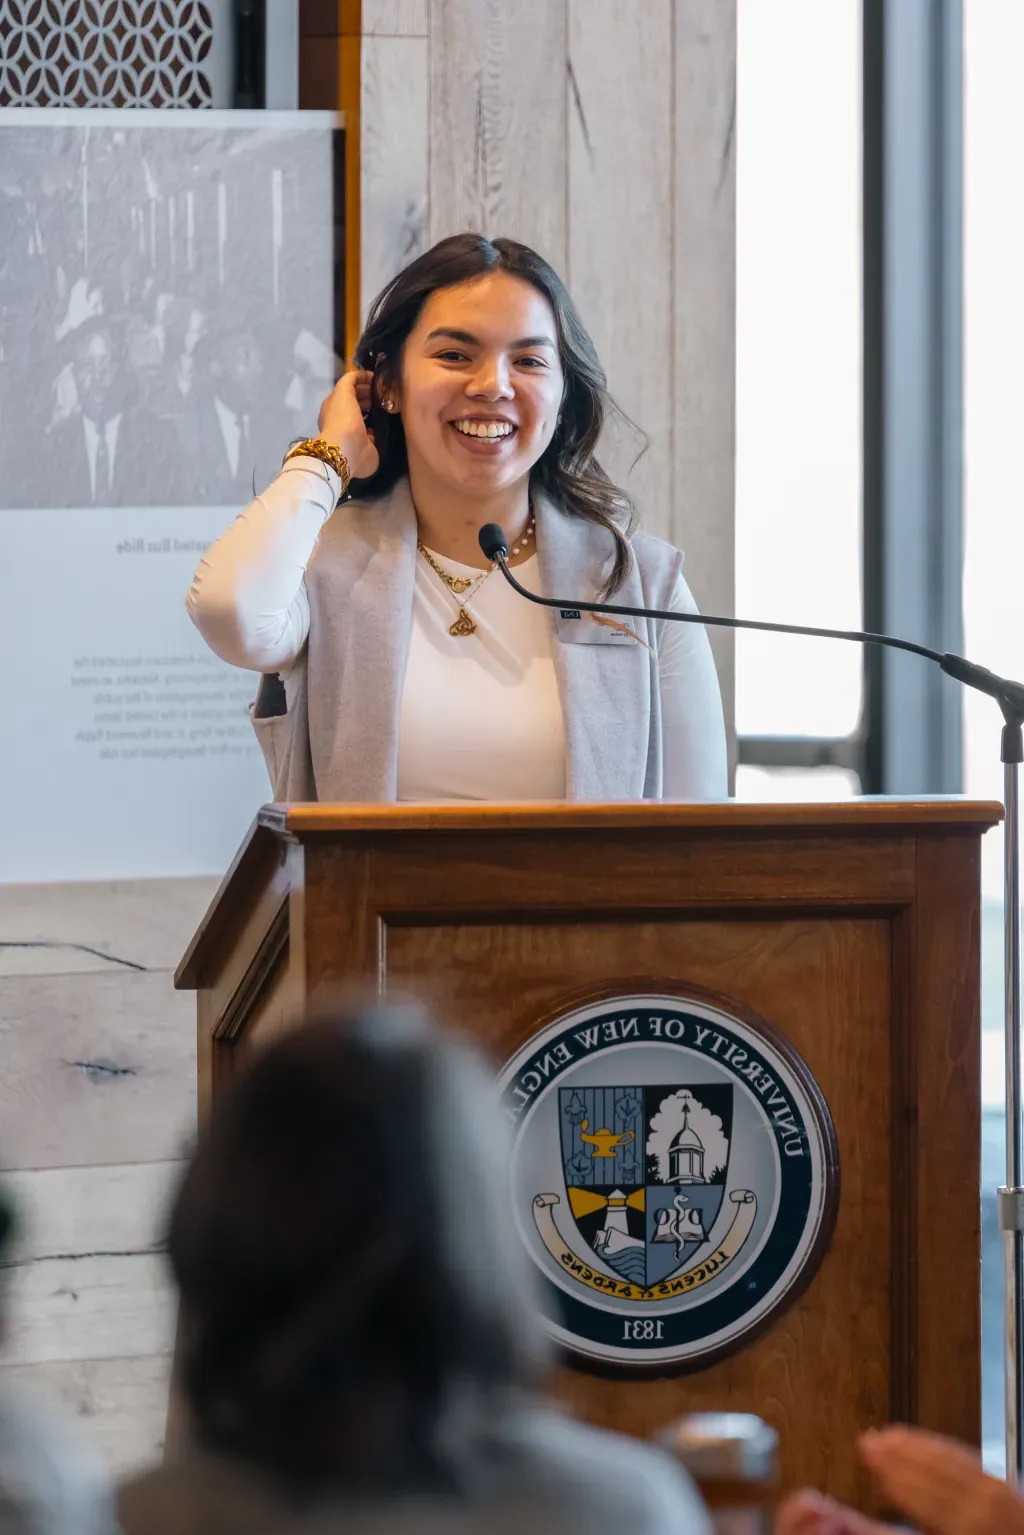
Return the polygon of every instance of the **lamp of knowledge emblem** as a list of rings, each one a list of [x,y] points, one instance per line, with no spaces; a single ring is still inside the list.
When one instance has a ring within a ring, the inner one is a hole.
[[[553,1337],[583,1363],[659,1370],[699,1367],[739,1346],[797,1296],[813,1275],[828,1245],[836,1213],[839,1173],[835,1134],[826,1104],[805,1064],[779,1034],[763,1021],[696,998],[636,995],[610,998],[565,1015],[531,1038],[507,1065],[500,1079],[503,1108],[513,1126],[512,1191],[516,1223],[542,1278],[542,1316]]]

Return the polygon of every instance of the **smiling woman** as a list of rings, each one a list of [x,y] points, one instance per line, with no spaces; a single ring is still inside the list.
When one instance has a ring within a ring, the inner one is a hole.
[[[695,611],[677,549],[636,531],[632,499],[608,479],[595,455],[609,402],[600,361],[563,284],[544,259],[518,242],[464,234],[442,241],[396,276],[373,305],[354,362],[320,408],[319,435],[292,448],[280,474],[204,556],[188,596],[189,612],[211,646],[228,661],[266,674],[253,717],[277,799],[429,801],[720,797],[727,793],[724,730],[718,684],[705,632],[700,625],[635,620],[631,628],[570,611],[554,614],[519,600],[480,552],[477,534],[490,521],[502,524],[523,581],[542,594],[620,594],[627,604]]]

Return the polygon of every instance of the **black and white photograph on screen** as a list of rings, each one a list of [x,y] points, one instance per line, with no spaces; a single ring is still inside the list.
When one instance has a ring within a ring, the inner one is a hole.
[[[318,404],[342,370],[343,210],[341,141],[327,113],[307,127],[290,118],[209,111],[64,113],[3,111],[0,125],[0,509],[243,505],[272,479],[291,440],[315,431]]]

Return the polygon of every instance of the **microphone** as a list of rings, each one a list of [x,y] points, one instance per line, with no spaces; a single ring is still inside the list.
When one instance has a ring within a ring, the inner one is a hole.
[[[844,630],[539,596],[521,585],[508,568],[508,543],[499,524],[489,524],[480,530],[479,545],[486,558],[499,566],[507,582],[526,600],[576,616],[584,612],[694,623],[727,628],[843,640],[913,653],[937,664],[945,674],[997,700],[1004,719],[1000,751],[1004,774],[1005,827],[1004,842],[1004,982],[1005,1004],[1007,1184],[997,1190],[997,1206],[1006,1249],[1006,1278],[1004,1338],[1007,1356],[1008,1396],[1019,1416],[1024,1400],[1024,1350],[1019,1320],[1024,1308],[1024,1086],[1022,1082],[1022,1047],[1019,764],[1024,763],[1024,685],[998,675],[954,653],[942,652],[898,637],[863,631]]]
[[[836,629],[669,610],[652,609],[558,597],[546,598],[520,585],[507,565],[508,542],[500,525],[492,523],[482,527],[477,539],[485,558],[499,566],[505,579],[520,596],[536,604],[570,613],[590,612],[612,615],[674,621],[745,630],[832,639],[876,645],[919,655],[936,664],[949,676],[993,698],[998,702],[1007,725],[1019,727],[1024,720],[1024,685],[1003,677],[954,653],[942,652],[899,637],[864,631]]]

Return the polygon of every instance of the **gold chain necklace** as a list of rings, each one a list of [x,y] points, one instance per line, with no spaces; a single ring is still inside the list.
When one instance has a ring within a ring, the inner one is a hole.
[[[473,577],[455,576],[441,566],[422,542],[417,540],[417,550],[455,598],[460,599],[473,588],[473,598],[497,567],[494,562],[487,571]],[[458,616],[449,628],[449,634],[455,637],[468,637],[477,632],[477,625],[460,600]],[[531,516],[524,534],[513,553],[519,554],[519,547],[527,544],[534,533],[535,519]]]
[[[419,552],[434,571],[451,591],[455,596],[461,596],[476,584],[481,583],[495,568],[493,564],[489,570],[473,577],[462,577],[453,575],[442,567],[434,558],[421,541],[418,541],[417,546]]]

